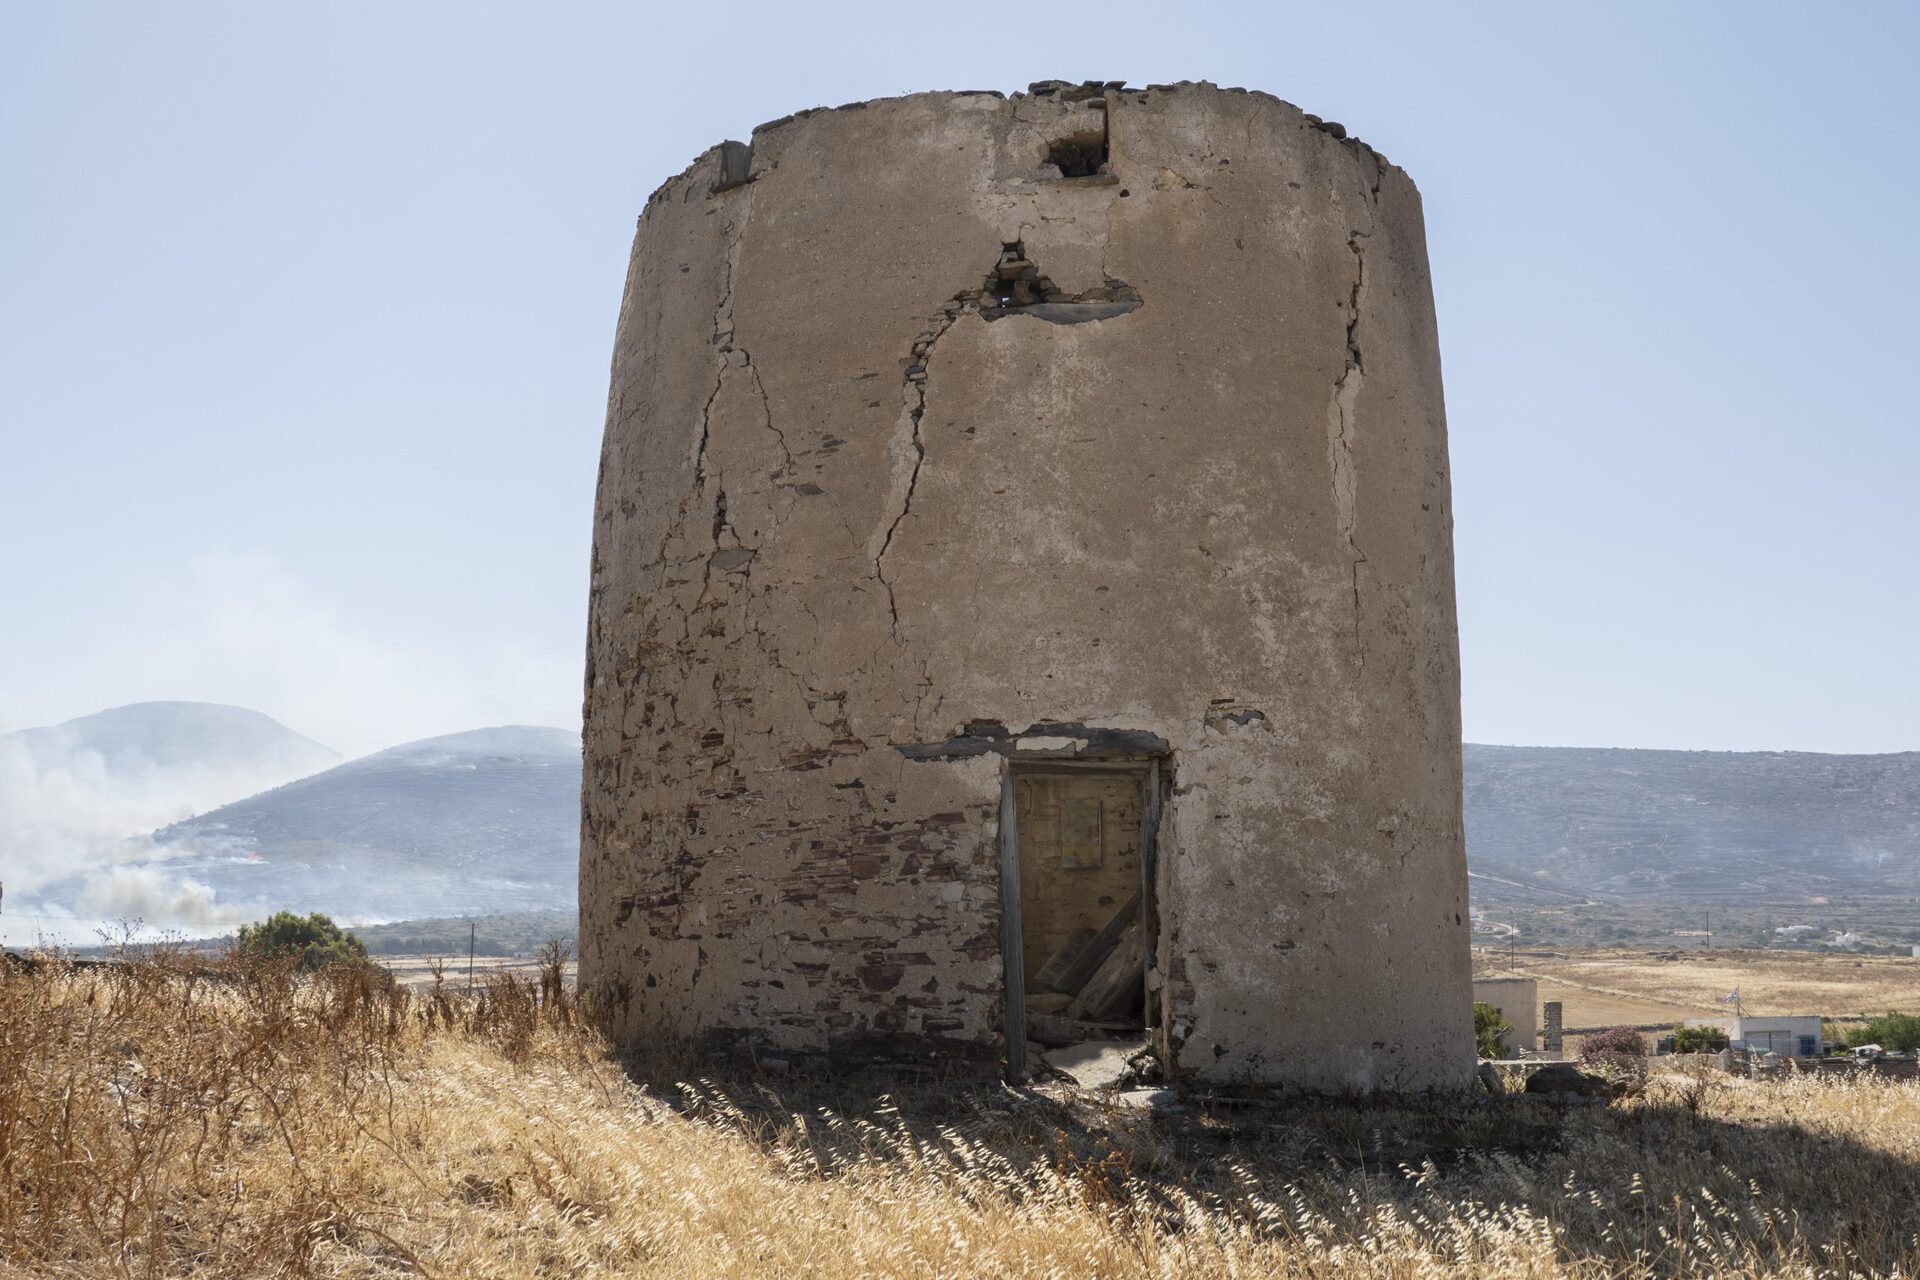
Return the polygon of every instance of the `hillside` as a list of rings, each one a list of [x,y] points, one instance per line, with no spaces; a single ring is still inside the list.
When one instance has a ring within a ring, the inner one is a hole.
[[[1872,900],[1896,913],[1806,915],[1815,945],[1842,928],[1863,928],[1897,941],[1920,889],[1920,753],[1866,756],[1469,746],[1465,747],[1466,819],[1474,905],[1545,910],[1591,902],[1577,922],[1600,939],[1671,933],[1681,915],[1708,903],[1732,941],[1737,926],[1754,946],[1803,916],[1769,916],[1762,905]],[[360,921],[575,909],[580,761],[577,735],[557,729],[506,726],[423,740],[352,761],[161,828],[152,837],[166,857],[115,870],[107,894],[72,874],[45,897],[76,912],[180,923],[183,902],[210,928],[256,908],[317,909]],[[5,738],[44,753],[87,749],[103,760],[270,763],[284,770],[331,753],[256,713],[199,704],[143,704]],[[1542,928],[1542,922],[1508,910],[1502,922]],[[205,903],[181,886],[210,887],[218,911]]]
[[[207,885],[221,903],[322,911],[349,918],[393,919],[507,911],[573,909],[575,890],[580,763],[577,733],[548,727],[499,727],[436,737],[382,751],[161,829],[152,838],[169,856],[154,865],[171,879]]]
[[[0,879],[29,903],[50,883],[103,870],[127,858],[127,842],[155,828],[338,764],[339,754],[258,712],[237,707],[195,702],[147,702],[111,709],[58,724],[0,735]],[[11,937],[51,921],[26,920],[17,909],[3,922]]]
[[[1464,747],[1466,828],[1476,903],[1586,899],[1630,903],[1804,901],[1817,898],[1920,896],[1920,753],[1849,755],[1469,746]]]
[[[91,756],[108,778],[160,773],[225,775],[258,778],[257,788],[313,773],[339,762],[339,753],[291,730],[257,710],[203,702],[157,701],[131,704],[44,727],[29,728],[0,736],[0,741],[24,750],[42,771],[65,767]]]

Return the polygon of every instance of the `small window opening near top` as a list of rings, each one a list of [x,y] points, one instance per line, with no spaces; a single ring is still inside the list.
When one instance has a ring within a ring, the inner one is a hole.
[[[1077,178],[1095,176],[1104,170],[1109,159],[1106,132],[1102,131],[1074,134],[1054,141],[1049,146],[1047,162],[1057,167],[1064,178]]]

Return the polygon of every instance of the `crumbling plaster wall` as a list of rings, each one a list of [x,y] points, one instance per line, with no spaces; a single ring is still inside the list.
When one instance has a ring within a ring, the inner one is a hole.
[[[1439,365],[1418,193],[1403,173],[1342,133],[1267,95],[1187,85],[1090,93],[926,94],[793,117],[708,154],[653,195],[640,222],[622,309],[595,521],[586,703],[581,972],[620,1038],[741,1032],[774,1049],[865,1051],[888,1042],[996,1057],[1002,1012],[997,845],[1002,755],[911,751],[981,724],[1069,723],[1141,731],[1165,739],[1171,788],[1159,834],[1157,951],[1175,1070],[1200,1078],[1357,1089],[1463,1085],[1472,1069],[1449,493]],[[1015,243],[1063,297],[1139,296],[1138,308],[1074,324],[967,303]],[[1049,141],[1107,128],[1109,174],[1067,179],[1045,165]]]

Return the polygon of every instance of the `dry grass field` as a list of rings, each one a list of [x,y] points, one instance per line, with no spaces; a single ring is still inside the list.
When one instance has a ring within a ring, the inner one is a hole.
[[[1920,1012],[1920,959],[1788,951],[1734,950],[1547,950],[1487,947],[1474,951],[1475,976],[1529,976],[1539,979],[1541,1000],[1562,1000],[1567,1028],[1678,1023],[1682,1018],[1725,1015],[1731,1011],[1720,999],[1738,986],[1743,1008],[1751,1014],[1786,1015],[1817,1014],[1838,1022],[1889,1011]]]
[[[162,957],[106,970],[0,969],[0,1274],[43,1276],[588,1276],[1056,1277],[1911,1276],[1920,1257],[1920,1085],[1910,1082],[1656,1077],[1641,1094],[1607,1106],[1564,1108],[1517,1098],[1231,1104],[1202,1098],[1177,1114],[1124,1109],[1073,1092],[1013,1091],[982,1080],[699,1079],[667,1060],[621,1063],[580,1026],[560,974],[492,974],[472,1001],[348,971],[303,980],[288,972]]]
[[[483,954],[473,957],[470,981],[468,957],[463,954],[447,958],[398,956],[376,956],[376,962],[391,973],[397,981],[417,992],[430,991],[438,981],[446,990],[465,994],[469,989],[483,987],[493,974],[511,972],[524,979],[536,978],[540,967],[539,961],[522,957]]]

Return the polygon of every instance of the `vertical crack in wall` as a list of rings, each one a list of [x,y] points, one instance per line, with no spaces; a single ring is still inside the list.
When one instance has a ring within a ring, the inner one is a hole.
[[[1335,385],[1328,411],[1329,452],[1337,527],[1349,550],[1353,613],[1353,626],[1359,663],[1364,666],[1364,649],[1360,634],[1360,565],[1367,560],[1355,540],[1356,482],[1352,453],[1353,436],[1357,427],[1356,404],[1364,383],[1364,355],[1357,337],[1366,287],[1364,245],[1369,233],[1353,230],[1347,241],[1356,269],[1348,303],[1345,367]]]
[[[894,438],[888,447],[892,481],[889,505],[897,508],[873,557],[876,576],[887,593],[891,634],[896,643],[901,642],[897,602],[893,585],[885,571],[885,558],[910,510],[926,455],[920,427],[927,407],[927,381],[934,346],[957,319],[971,312],[988,321],[1022,315],[1054,324],[1074,324],[1110,319],[1136,310],[1143,304],[1139,291],[1121,280],[1105,277],[1103,285],[1071,296],[1054,285],[1026,255],[1023,240],[1003,244],[996,263],[980,286],[960,291],[943,305],[940,316],[917,336],[903,365],[902,410]]]
[[[737,598],[742,613],[741,632],[755,637],[761,653],[771,667],[793,679],[810,700],[820,697],[819,691],[782,661],[779,652],[768,645],[764,631],[752,622],[755,597],[751,579],[759,548],[742,545],[730,515],[728,495],[720,467],[708,465],[713,412],[730,378],[744,378],[759,406],[760,425],[774,437],[781,458],[777,467],[766,474],[775,491],[799,472],[787,435],[777,422],[770,395],[751,350],[738,340],[733,303],[735,284],[753,209],[753,188],[748,184],[727,226],[721,291],[709,340],[715,350],[716,371],[713,387],[703,407],[691,489],[683,499],[672,536],[688,536],[691,508],[704,493],[710,477],[716,486],[699,596],[681,615],[683,649],[691,644],[698,616],[714,601],[715,574],[739,575],[745,587]],[[716,670],[712,691],[713,704],[730,737],[738,732]],[[769,491],[767,507],[769,527],[780,523],[782,510]],[[731,181],[712,187],[715,194],[741,186],[743,182]],[[757,491],[750,482],[747,494],[750,501]],[[736,599],[729,588],[724,598]]]
[[[710,438],[712,410],[724,386],[726,372],[734,349],[732,343],[733,332],[732,299],[734,276],[745,227],[745,209],[732,228],[730,242],[727,247],[721,297],[716,307],[712,341],[716,348],[716,367],[714,385],[702,409],[700,433],[696,447],[693,491],[696,495],[704,488],[706,454]]]
[[[664,536],[661,557],[664,566],[668,546],[688,533],[688,519],[693,503],[704,494],[708,476],[708,457],[713,413],[737,354],[741,367],[751,368],[751,355],[734,345],[733,293],[736,270],[751,209],[751,189],[747,191],[728,229],[720,299],[715,306],[713,330],[710,340],[716,349],[714,384],[701,410],[699,435],[695,447],[692,483],[681,501],[673,527]],[[693,606],[682,613],[682,647],[691,642],[694,617],[707,602],[712,583],[713,559],[724,531],[729,527],[725,491],[723,486],[717,492],[709,531],[711,544],[702,566],[701,590]]]
[[[894,489],[898,496],[898,507],[874,559],[876,576],[887,593],[891,632],[896,643],[901,641],[897,603],[892,582],[886,577],[884,561],[903,520],[908,516],[926,454],[920,428],[925,411],[927,371],[935,343],[968,307],[959,296],[944,307],[941,318],[916,338],[902,378],[903,409],[895,438],[889,445],[890,462],[895,479]]]
[[[796,472],[796,465],[783,430],[778,427],[774,420],[770,398],[751,355],[742,348],[741,352],[761,406],[764,426],[776,437],[784,462],[779,476],[790,479]]]

